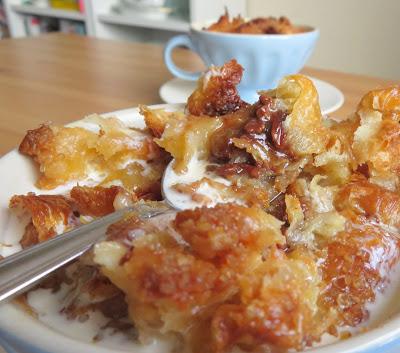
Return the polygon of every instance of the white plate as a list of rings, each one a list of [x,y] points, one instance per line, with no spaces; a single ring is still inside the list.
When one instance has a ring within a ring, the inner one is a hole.
[[[167,103],[184,103],[196,87],[196,81],[190,81],[174,78],[162,85],[159,90],[159,94],[162,100]],[[317,89],[319,96],[321,110],[324,115],[334,112],[342,106],[344,102],[344,95],[338,88],[327,82],[314,78],[310,77]]]
[[[0,308],[0,346],[4,347],[8,353],[69,353],[73,352],[86,353],[117,353],[133,351],[131,345],[116,345],[102,341],[95,344],[72,336],[62,327],[55,325],[49,326],[33,318],[18,307],[11,304],[2,304]],[[400,311],[398,298],[400,291],[396,285],[390,292],[385,294],[384,301],[374,320],[374,329],[346,340],[308,350],[308,352],[319,353],[384,353],[389,353],[389,347],[391,353],[399,352],[399,344],[394,343],[400,336]],[[37,175],[37,169],[31,160],[14,150],[0,159],[0,173],[2,180],[0,191],[0,243],[17,244],[22,234],[23,227],[11,214],[8,209],[9,199],[16,194],[24,194],[30,191],[37,191],[34,185]],[[129,126],[140,127],[145,123],[136,108],[105,114],[107,116],[116,116]],[[182,106],[174,105],[160,105],[154,107],[171,110],[182,109]],[[155,346],[149,346],[145,353],[156,353]]]

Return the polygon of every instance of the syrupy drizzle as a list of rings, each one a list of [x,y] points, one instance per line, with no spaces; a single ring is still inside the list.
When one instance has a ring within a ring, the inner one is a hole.
[[[260,123],[256,132],[251,130],[253,123],[249,127],[246,123],[245,129],[247,136],[254,138],[266,145],[276,152],[279,157],[287,157],[289,153],[287,146],[286,134],[283,127],[283,123],[288,115],[287,111],[277,107],[275,101],[270,97],[262,94],[259,99],[259,107],[256,111],[256,118]],[[264,126],[264,130],[260,131],[261,126]]]
[[[211,165],[207,167],[207,171],[213,172],[222,177],[226,178],[233,175],[237,175],[246,174],[253,178],[258,178],[260,175],[260,168],[254,165],[247,163],[242,163],[229,163],[222,165]]]

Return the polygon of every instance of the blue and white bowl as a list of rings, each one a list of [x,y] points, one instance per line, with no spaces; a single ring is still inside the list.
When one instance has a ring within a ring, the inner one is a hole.
[[[172,60],[172,52],[175,47],[183,46],[189,48],[200,56],[207,67],[213,65],[220,66],[232,59],[236,59],[244,69],[243,79],[238,87],[241,98],[248,102],[253,102],[259,98],[256,91],[276,87],[280,79],[286,75],[298,73],[302,69],[312,53],[319,37],[319,29],[303,26],[304,32],[292,34],[247,34],[225,33],[204,30],[204,25],[192,24],[189,35],[179,35],[172,38],[166,45],[164,51],[164,60],[167,67],[174,76],[187,80],[198,80],[200,73],[191,73],[177,67]]]

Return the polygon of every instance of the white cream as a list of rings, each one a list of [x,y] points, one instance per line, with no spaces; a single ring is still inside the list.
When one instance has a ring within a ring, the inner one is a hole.
[[[199,187],[196,191],[197,194],[205,196],[213,201],[207,204],[208,207],[212,207],[219,203],[227,203],[232,202],[245,205],[245,202],[239,199],[233,198],[222,197],[219,191],[211,186],[209,183],[205,182],[201,183]],[[216,182],[215,178],[212,179]]]
[[[205,205],[200,202],[195,202],[190,194],[181,193],[174,189],[174,186],[178,184],[190,184],[199,181],[204,178],[206,178],[224,185],[228,187],[232,184],[227,180],[207,171],[208,162],[194,157],[189,162],[187,168],[187,172],[180,174],[176,173],[173,168],[174,161],[170,162],[164,173],[162,184],[162,191],[165,199],[174,207],[178,209],[191,209]],[[218,203],[239,202],[237,199],[226,199],[221,195],[219,190],[214,188],[208,182],[203,182],[195,193],[205,196],[213,201],[207,204],[208,208],[214,206]]]
[[[46,289],[40,289],[30,292],[28,296],[28,302],[36,312],[40,321],[52,329],[72,338],[82,341],[91,343],[93,338],[101,331],[101,327],[108,321],[101,313],[97,312],[91,313],[89,319],[83,323],[76,320],[68,320],[60,312],[67,297],[68,287],[63,285],[62,289],[55,294]],[[368,327],[374,327],[379,325],[398,310],[399,304],[396,293],[400,291],[400,286],[399,267],[391,275],[393,281],[383,294],[377,294],[377,300],[373,303],[367,304],[367,308],[371,315],[369,320],[357,328],[344,327],[339,331],[348,331],[356,334],[361,328]],[[169,341],[160,339],[154,340],[149,345],[144,345],[134,342],[121,333],[112,334],[110,330],[103,330],[103,339],[93,344],[110,348],[128,350],[137,353],[170,353],[172,348],[173,343]],[[339,339],[328,334],[324,334],[321,341],[306,349],[307,350],[327,345],[333,343]],[[234,348],[232,352],[241,353],[240,349]]]
[[[65,315],[60,314],[60,310],[64,307],[70,288],[64,284],[58,293],[52,293],[50,289],[39,289],[29,292],[28,297],[28,303],[38,315],[38,319],[44,324],[50,328],[61,333],[66,336],[85,342],[114,349],[119,349],[128,350],[137,353],[167,353],[171,351],[174,343],[167,340],[156,339],[145,345],[134,342],[126,335],[122,333],[114,332],[110,329],[101,329],[109,320],[98,311],[90,312],[88,320],[81,322],[77,320],[68,320]],[[95,342],[92,339],[101,333],[102,339]]]
[[[141,166],[143,169],[141,173],[141,175],[145,177],[149,175],[151,173],[152,169],[152,168],[146,160],[137,159],[128,157],[120,163],[118,167],[121,169],[125,169],[128,165],[135,163]]]

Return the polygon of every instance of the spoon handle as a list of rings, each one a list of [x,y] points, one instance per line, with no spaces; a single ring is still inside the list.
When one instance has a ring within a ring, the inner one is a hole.
[[[75,259],[91,248],[94,243],[104,238],[109,225],[116,222],[124,217],[129,211],[133,211],[141,218],[148,218],[165,212],[165,208],[159,210],[139,205],[134,207],[120,210],[82,226],[60,235],[42,243],[33,246],[8,257],[0,261],[0,303],[5,300],[13,297],[27,290],[33,286],[44,277],[59,268]]]

